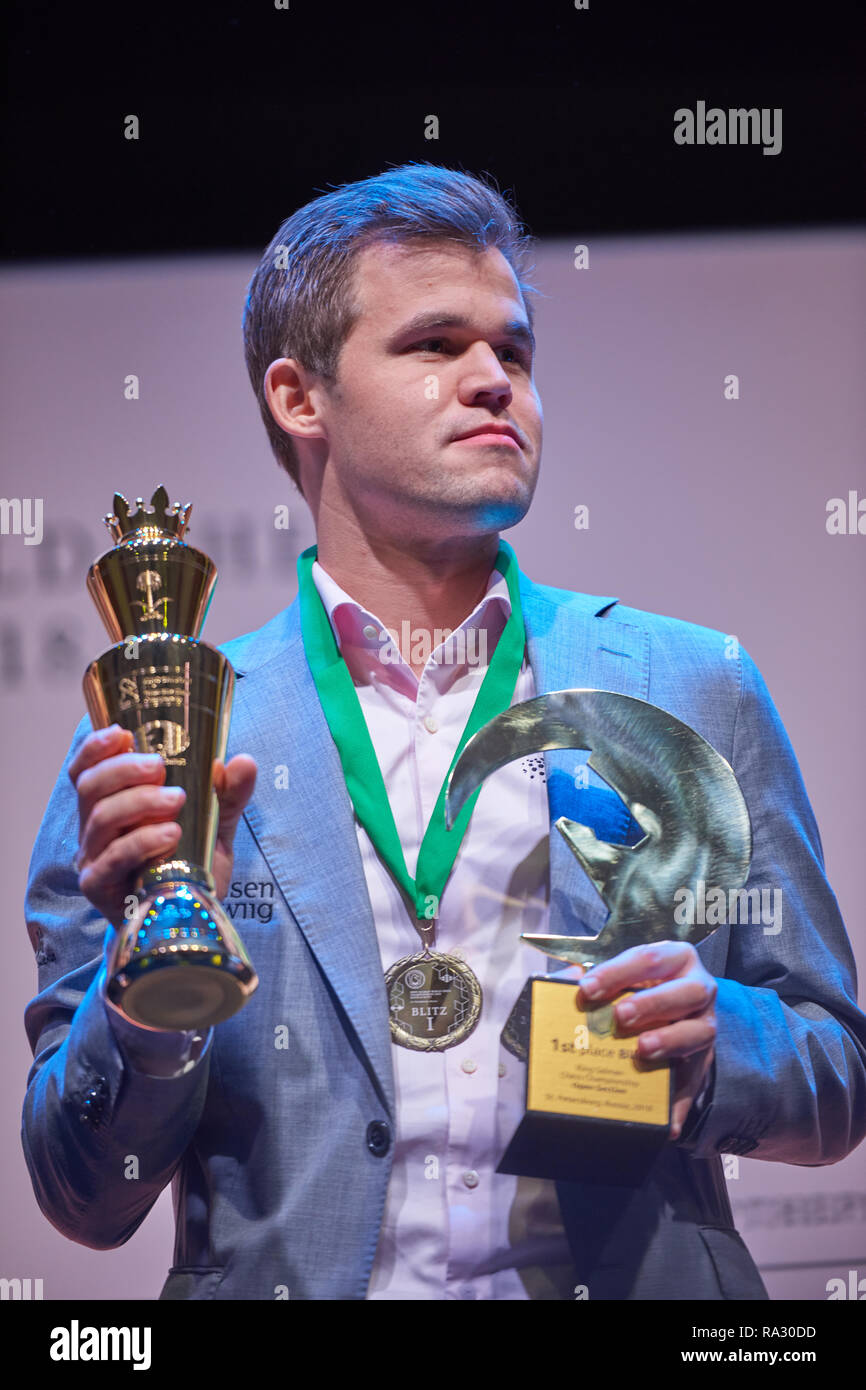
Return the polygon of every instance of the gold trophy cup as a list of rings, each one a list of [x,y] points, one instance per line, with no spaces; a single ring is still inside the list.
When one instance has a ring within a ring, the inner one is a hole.
[[[108,1003],[135,1024],[166,1032],[207,1028],[236,1014],[257,987],[258,979],[235,928],[216,900],[212,866],[218,821],[218,804],[212,781],[213,759],[225,757],[235,673],[226,657],[198,639],[218,576],[211,559],[183,541],[191,504],[170,506],[165,487],[157,488],[146,511],[140,497],[133,515],[124,496],[115,493],[114,512],[104,518],[117,544],[90,567],[86,583],[114,645],[87,668],[82,686],[94,729],[117,723],[132,733],[136,752],[160,754],[165,765],[165,784],[183,787],[187,797],[177,818],[183,831],[171,859],[149,863],[137,877],[126,920],[116,933],[109,953],[105,992]]]

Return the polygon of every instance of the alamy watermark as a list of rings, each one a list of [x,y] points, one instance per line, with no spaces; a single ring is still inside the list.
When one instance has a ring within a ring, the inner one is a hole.
[[[827,533],[831,535],[866,535],[866,497],[860,498],[856,490],[848,490],[847,499],[839,497],[829,498],[826,504],[826,518],[825,525]]]
[[[700,924],[714,927],[729,924],[761,924],[765,935],[779,934],[782,926],[782,890],[777,888],[730,889],[726,892],[720,887],[707,888],[705,880],[697,880],[697,892],[688,887],[678,888],[673,894],[675,905],[673,920],[679,926]]]
[[[43,1278],[14,1278],[0,1277],[0,1300],[4,1301],[9,1300],[42,1300],[44,1296],[43,1290],[44,1282]]]
[[[866,1301],[866,1278],[862,1277],[859,1269],[848,1269],[847,1278],[835,1277],[828,1280],[825,1286],[828,1301],[848,1300],[855,1301]]]
[[[380,659],[383,664],[398,664],[402,650],[411,665],[425,665],[434,651],[443,648],[438,660],[441,665],[487,666],[487,632],[485,628],[461,628],[454,632],[451,628],[439,629],[412,628],[410,622],[405,619],[401,622],[399,647],[387,629],[379,629],[378,639],[384,643],[380,653]]]
[[[53,1361],[131,1361],[135,1371],[149,1369],[151,1364],[151,1327],[129,1327],[81,1326],[76,1318],[67,1326],[58,1326],[52,1329],[49,1355]]]
[[[25,545],[40,545],[43,538],[43,498],[0,498],[0,535],[23,535]]]
[[[689,108],[679,108],[674,113],[674,142],[680,145],[759,144],[763,146],[762,154],[774,156],[782,151],[782,108],[707,108],[706,101],[698,100],[694,112]]]

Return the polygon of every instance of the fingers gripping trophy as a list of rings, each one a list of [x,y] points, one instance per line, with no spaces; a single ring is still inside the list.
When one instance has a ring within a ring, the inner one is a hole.
[[[139,497],[134,514],[122,494],[114,494],[114,512],[103,518],[117,544],[90,567],[86,583],[114,645],[87,668],[82,685],[94,730],[116,723],[132,734],[136,752],[160,755],[165,766],[165,785],[182,787],[187,795],[178,817],[182,833],[170,857],[144,865],[136,879],[131,914],[116,932],[108,956],[105,993],[109,1003],[135,1024],[167,1031],[207,1028],[236,1014],[259,984],[236,929],[216,900],[212,868],[220,808],[213,785],[213,760],[225,757],[235,675],[225,655],[198,639],[218,577],[213,561],[184,541],[191,505],[170,505],[165,487],[158,487],[147,511]]]

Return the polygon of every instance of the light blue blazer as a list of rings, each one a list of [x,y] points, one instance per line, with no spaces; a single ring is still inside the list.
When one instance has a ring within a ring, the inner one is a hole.
[[[33,854],[27,898],[28,927],[39,967],[39,992],[26,1008],[26,1030],[34,1055],[23,1112],[22,1144],[39,1207],[62,1234],[93,1249],[115,1248],[131,1237],[166,1184],[172,1182],[176,1220],[174,1262],[161,1296],[168,1299],[364,1300],[377,1246],[393,1155],[396,1117],[388,1009],[372,914],[342,769],[304,656],[297,600],[262,628],[225,645],[238,678],[228,753],[251,753],[260,768],[257,787],[236,835],[236,919],[262,982],[246,1008],[213,1030],[198,1062],[185,1076],[162,1080],[135,1069],[124,1058],[97,990],[106,924],[79,892],[72,859],[77,847],[77,807],[66,767],[91,724],[82,720],[50,800]],[[722,633],[628,608],[614,600],[553,589],[520,576],[529,654],[538,692],[575,687],[605,689],[652,701],[693,727],[731,763],[747,802],[755,841],[749,886],[782,889],[783,926],[776,934],[753,924],[719,928],[698,950],[718,982],[716,1066],[710,1102],[637,1189],[556,1184],[578,1283],[592,1299],[762,1299],[767,1293],[732,1220],[721,1154],[814,1166],[842,1160],[866,1133],[866,1019],[857,1007],[853,954],[824,868],[819,835],[790,743],[756,666],[743,650],[729,660]],[[587,824],[610,842],[635,839],[625,804],[591,772],[587,787],[575,787],[574,765],[583,755],[569,750],[545,754],[551,826],[560,814]],[[551,831],[551,933],[584,933],[599,929],[607,911],[558,833]],[[137,1180],[125,1176],[131,1153],[140,1160]]]

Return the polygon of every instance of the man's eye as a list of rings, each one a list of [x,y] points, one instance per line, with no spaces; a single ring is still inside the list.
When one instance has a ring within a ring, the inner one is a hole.
[[[498,350],[502,354],[509,354],[508,361],[529,370],[531,363],[531,353],[527,350],[511,345],[507,345]],[[414,344],[411,350],[438,353],[447,351],[449,346],[449,340],[439,337],[422,340]]]

